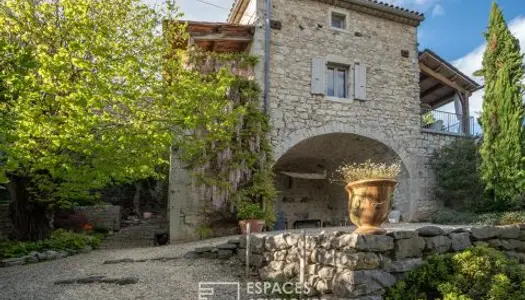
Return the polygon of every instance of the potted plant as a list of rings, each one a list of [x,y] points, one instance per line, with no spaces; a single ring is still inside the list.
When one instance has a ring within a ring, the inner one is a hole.
[[[260,205],[256,203],[241,203],[237,208],[237,216],[240,220],[239,219],[239,224],[241,231],[243,235],[247,234],[247,224],[250,224],[250,233],[258,232],[262,232],[265,223],[264,219],[265,215],[264,211]]]
[[[363,163],[345,164],[338,168],[337,171],[343,178],[346,185],[345,188],[349,195],[348,207],[348,211],[350,219],[354,224],[358,226],[356,233],[363,234],[382,235],[387,231],[380,227],[386,220],[390,212],[393,193],[397,183],[396,179],[400,171],[400,163],[394,163],[389,165],[382,163],[374,163],[369,160]]]

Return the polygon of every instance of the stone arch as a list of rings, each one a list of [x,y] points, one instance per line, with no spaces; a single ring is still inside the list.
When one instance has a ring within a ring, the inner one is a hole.
[[[382,132],[374,131],[369,128],[361,126],[346,124],[338,122],[332,122],[320,127],[299,129],[278,142],[278,143],[274,148],[274,158],[277,162],[285,153],[296,145],[303,141],[317,136],[334,133],[345,133],[357,135],[374,140],[383,144],[390,148],[398,155],[408,172],[410,178],[414,178],[415,163],[406,149],[397,140],[392,137],[387,136]]]
[[[343,141],[347,139],[346,135],[359,139],[364,143],[369,140],[364,147],[378,147],[375,153],[382,153],[381,149],[390,153],[391,157],[396,157],[401,161],[403,168],[402,176],[400,180],[399,188],[396,193],[396,202],[401,210],[405,221],[413,220],[415,201],[420,195],[417,191],[419,184],[417,178],[417,159],[410,155],[400,139],[396,139],[394,135],[389,135],[384,132],[370,129],[363,126],[345,124],[337,122],[330,122],[323,126],[314,128],[300,129],[287,136],[276,136],[276,144],[274,147],[274,154],[277,179],[280,178],[278,171],[288,171],[283,169],[279,170],[289,159],[290,155],[296,156],[298,149],[311,149],[304,145],[312,145],[311,142],[327,142],[326,137],[330,137],[341,138]],[[300,162],[300,167],[311,163],[316,164],[316,160],[312,158]],[[310,150],[319,153],[319,147],[315,147]],[[336,155],[341,154],[340,150]]]

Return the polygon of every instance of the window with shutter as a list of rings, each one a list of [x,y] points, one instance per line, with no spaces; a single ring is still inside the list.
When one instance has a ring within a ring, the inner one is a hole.
[[[366,72],[366,66],[362,64],[358,63],[355,63],[354,72],[354,78],[355,82],[354,87],[354,94],[355,99],[362,100],[367,100],[367,94],[366,87],[367,89]]]
[[[325,58],[317,57],[312,59],[312,72],[311,93],[314,94],[319,94],[324,95],[325,93],[325,82],[326,62]]]

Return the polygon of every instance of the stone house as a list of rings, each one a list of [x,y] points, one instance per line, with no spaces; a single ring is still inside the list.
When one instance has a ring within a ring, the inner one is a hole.
[[[346,220],[347,195],[341,185],[330,183],[327,176],[343,162],[362,162],[369,159],[381,162],[402,161],[402,173],[395,197],[395,207],[400,210],[404,221],[426,220],[440,205],[433,195],[434,177],[428,161],[433,152],[453,140],[472,133],[474,121],[469,115],[469,96],[481,86],[430,50],[418,51],[417,30],[424,18],[422,14],[399,7],[368,0],[236,0],[226,23],[188,22],[189,42],[213,51],[245,51],[261,58],[255,70],[255,77],[264,89],[264,108],[271,117],[272,132],[271,139],[274,149],[276,182],[280,195],[276,205],[278,214],[284,216],[289,228],[307,223],[319,223],[327,226],[344,224]],[[195,199],[190,186],[189,173],[177,158],[173,155],[170,188],[170,228],[172,240],[195,238],[195,229],[200,219],[198,211],[203,199]],[[440,111],[439,107],[454,102],[455,112]]]

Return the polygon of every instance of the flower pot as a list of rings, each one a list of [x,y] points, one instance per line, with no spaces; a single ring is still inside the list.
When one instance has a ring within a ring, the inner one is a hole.
[[[380,235],[385,234],[386,230],[380,227],[387,220],[391,207],[391,196],[398,181],[390,179],[371,179],[357,181],[347,184],[346,189],[349,194],[348,210],[351,222],[358,226],[355,232],[359,234]]]
[[[247,219],[243,220],[240,220],[239,223],[240,228],[243,235],[247,235],[247,224],[250,224],[250,233],[257,233],[262,232],[265,222],[264,220],[256,219]]]

